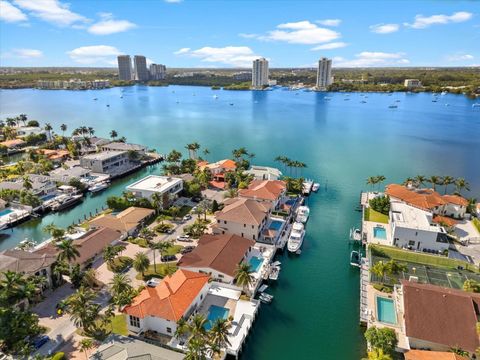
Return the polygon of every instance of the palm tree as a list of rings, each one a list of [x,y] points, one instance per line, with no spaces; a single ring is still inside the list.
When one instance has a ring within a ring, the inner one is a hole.
[[[142,279],[144,276],[144,272],[149,269],[150,261],[146,254],[142,252],[137,252],[139,253],[136,253],[134,258],[133,265],[134,269],[142,274]]]
[[[209,343],[211,346],[211,350],[214,350],[212,355],[216,354],[220,354],[220,349],[231,345],[228,339],[229,331],[231,327],[231,321],[227,319],[218,318],[213,324],[208,333],[209,337]]]
[[[246,262],[241,262],[243,263],[238,264],[234,274],[234,277],[237,284],[243,287],[243,291],[246,293],[249,286],[254,282],[254,278],[252,274],[253,272],[250,264]]]
[[[123,306],[129,304],[134,295],[134,289],[130,284],[130,280],[126,274],[120,274],[116,273],[113,277],[111,282],[109,284],[112,297],[115,304],[118,305],[119,309]]]
[[[407,178],[406,178],[402,184],[402,185],[407,186],[408,186],[414,183],[414,179],[410,177],[409,177]]]
[[[441,178],[438,176],[433,175],[426,179],[427,183],[428,181],[432,186],[433,190],[436,191],[436,186],[441,184]]]
[[[200,150],[200,145],[196,142],[188,144],[187,144],[185,148],[189,151],[189,155],[190,159],[197,159],[197,152],[199,148]]]
[[[104,248],[103,253],[103,258],[112,269],[114,268],[114,261],[117,256],[123,251],[127,248],[123,245],[108,245]]]
[[[95,131],[93,127],[89,127],[87,128],[89,137],[92,137],[94,135]]]
[[[159,193],[156,192],[152,195],[151,200],[152,204],[155,209],[157,212],[161,210],[163,207],[163,196]]]
[[[51,131],[53,128],[51,124],[50,123],[46,123],[44,128],[47,132],[47,138],[50,142],[51,138]]]
[[[1,274],[0,288],[4,293],[4,297],[2,297],[1,301],[7,303],[5,304],[14,305],[19,301],[25,299],[31,300],[33,298],[36,291],[36,287],[31,281],[26,279],[22,274],[16,272],[10,271],[6,271]]]
[[[376,175],[376,180],[378,184],[382,184],[386,179],[386,177],[382,175],[378,175],[377,177]]]
[[[92,339],[88,338],[85,338],[80,341],[80,351],[83,351],[85,355],[85,359],[88,360],[88,356],[87,351],[93,348],[94,347],[94,343]]]
[[[376,185],[378,180],[376,176],[371,176],[367,178],[366,183],[366,184],[371,186],[372,188],[372,192],[375,184]]]
[[[5,123],[6,121],[7,126],[12,127],[13,127],[17,124],[17,120],[14,118],[6,118],[6,119]]]
[[[456,189],[456,190],[459,194],[464,189],[468,191],[470,191],[469,183],[463,178],[457,178],[454,182]]]
[[[52,236],[55,241],[58,241],[63,240],[65,233],[65,231],[52,223],[48,225],[46,225],[43,229],[43,231],[48,233]]]
[[[182,317],[177,321],[177,327],[175,331],[175,335],[176,337],[180,337],[186,334],[189,330],[189,325],[187,321]]]
[[[84,272],[82,280],[82,284],[83,284],[89,288],[93,288],[97,286],[98,283],[97,274],[96,270],[94,268],[90,268]]]
[[[207,343],[205,338],[201,337],[197,337],[190,339],[187,346],[187,350],[186,354],[184,358],[186,360],[202,360],[206,359],[207,351]]]
[[[23,188],[28,191],[29,190],[31,190],[33,186],[32,181],[31,181],[29,176],[27,175],[26,175],[22,177],[23,183]]]
[[[181,210],[177,207],[175,206],[171,206],[169,210],[173,220],[176,220],[177,217],[180,211]]]
[[[118,135],[117,131],[113,130],[111,130],[110,135],[111,139],[114,140],[118,137]]]
[[[205,155],[205,160],[207,160],[207,156],[211,153],[210,152],[208,148],[205,148],[203,151],[204,157]]]
[[[226,198],[234,198],[238,196],[238,189],[234,188],[229,188],[226,192],[224,196]]]
[[[236,162],[238,162],[245,156],[249,154],[246,148],[242,147],[238,149],[234,149],[232,152],[233,157],[235,158]]]
[[[383,283],[385,275],[388,271],[388,267],[386,263],[382,261],[378,261],[375,265],[370,268],[370,272],[378,276],[381,280]]]
[[[26,122],[28,118],[26,114],[21,114],[18,116],[18,120],[22,122],[23,122],[24,126],[26,125]]]
[[[446,195],[448,186],[454,183],[454,178],[450,176],[444,176],[442,179],[442,184],[444,187],[444,195],[445,193]]]
[[[80,246],[76,244],[71,240],[64,239],[59,242],[55,244],[56,248],[61,252],[58,255],[58,259],[62,261],[65,261],[70,262],[74,260],[78,257],[80,256],[80,254],[79,250]]]
[[[62,136],[66,135],[65,134],[66,129],[67,131],[67,126],[66,124],[62,124],[60,125],[60,129],[62,132]]]
[[[425,176],[421,175],[416,175],[418,176],[415,176],[414,180],[418,188],[422,187],[427,180]]]
[[[76,326],[83,328],[84,332],[88,332],[91,326],[94,325],[101,307],[101,305],[93,303],[93,301],[96,297],[95,292],[82,286],[77,290],[78,291],[67,299],[67,306],[66,311],[69,313],[71,318]]]

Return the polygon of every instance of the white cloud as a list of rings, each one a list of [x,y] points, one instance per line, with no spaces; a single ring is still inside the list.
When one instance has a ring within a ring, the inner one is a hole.
[[[334,49],[341,48],[348,46],[348,44],[344,42],[331,42],[333,43],[329,43],[321,45],[314,47],[311,49],[312,51],[321,50],[330,50]]]
[[[0,19],[5,21],[8,22],[18,22],[25,21],[27,20],[27,16],[19,9],[8,2],[3,0],[1,0],[0,3]]]
[[[405,53],[395,53],[375,52],[371,52],[365,51],[355,55],[355,59],[350,60],[339,57],[333,58],[335,67],[372,67],[393,66],[397,66],[404,65],[409,63],[408,59],[404,58]]]
[[[397,24],[382,24],[384,23],[380,24],[373,25],[369,27],[372,32],[380,34],[386,34],[395,32],[399,30],[399,25]]]
[[[256,38],[260,35],[256,34],[242,33],[240,33],[239,36],[245,38]]]
[[[334,26],[332,27],[339,26],[341,22],[341,20],[339,19],[327,19],[323,20],[319,20],[315,22],[317,23],[324,26]]]
[[[57,0],[14,0],[15,4],[32,15],[41,19],[59,26],[69,26],[75,23],[88,21],[88,19],[81,15],[71,11],[68,4],[64,4]]]
[[[308,21],[300,21],[298,22],[286,23],[278,25],[277,29],[270,31],[265,35],[256,36],[258,39],[268,41],[282,41],[293,44],[309,44],[309,45],[322,43],[332,41],[339,38],[341,35],[337,32],[330,29],[322,28]]]
[[[432,25],[439,24],[457,23],[467,21],[473,17],[473,13],[463,12],[456,12],[451,15],[433,15],[428,17],[421,15],[416,15],[414,23],[410,24],[411,23],[404,23],[405,26],[417,29],[421,29],[426,28]]]
[[[126,31],[136,27],[136,24],[126,20],[115,20],[112,14],[108,13],[101,13],[100,15],[102,19],[98,22],[92,25],[88,28],[88,32],[97,35],[107,35]]]
[[[108,64],[109,65],[116,65],[116,56],[122,54],[118,49],[112,46],[104,45],[95,45],[93,46],[86,46],[77,48],[67,52],[70,58],[77,63],[89,65],[95,64],[102,65]]]
[[[203,62],[218,63],[241,67],[246,67],[251,66],[253,60],[254,60],[260,56],[254,54],[253,50],[248,47],[240,46],[241,47],[230,46],[219,48],[209,47],[205,47],[195,50],[188,48],[182,48],[174,53],[199,59]]]
[[[447,56],[447,60],[453,62],[460,61],[464,61],[473,60],[474,58],[474,56],[469,54],[455,54]]]
[[[42,51],[34,49],[18,48],[17,48],[3,54],[2,57],[7,58],[27,59],[31,59],[38,58],[42,57],[43,55]]]

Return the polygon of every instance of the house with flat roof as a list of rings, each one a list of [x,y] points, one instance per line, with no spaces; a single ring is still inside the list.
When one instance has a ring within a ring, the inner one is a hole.
[[[77,180],[88,178],[92,172],[90,169],[87,169],[80,166],[74,166],[66,169],[62,167],[52,170],[49,174],[50,177],[56,181],[64,183],[69,183],[73,179],[79,179]]]
[[[240,263],[246,262],[252,249],[256,242],[234,234],[227,233],[217,235],[205,234],[201,236],[196,247],[193,251],[182,256],[177,265],[179,268],[197,272],[209,274],[216,281],[232,284],[235,278],[235,270]]]
[[[223,234],[228,233],[235,234],[242,237],[256,241],[261,240],[262,233],[267,223],[267,220],[271,212],[272,205],[268,202],[259,202],[255,200],[246,198],[234,198],[225,200],[223,209],[215,213],[215,217],[217,222],[213,227],[214,234]]]
[[[248,188],[239,190],[239,196],[243,198],[253,199],[253,200],[270,203],[273,209],[277,209],[286,195],[286,182],[279,180],[252,180],[249,185]]]
[[[89,358],[89,360],[161,360],[182,360],[186,356],[181,352],[171,350],[165,347],[162,347],[148,343],[132,337],[128,337],[116,334],[110,334],[107,338]]]
[[[183,180],[179,178],[166,176],[150,175],[127,186],[125,190],[132,192],[137,197],[145,198],[151,200],[153,194],[159,194],[162,198],[164,207],[167,207],[177,196],[183,189]]]
[[[182,318],[187,319],[199,306],[208,293],[209,285],[209,275],[188,271],[183,269],[179,269],[172,275],[168,275],[164,278],[155,286],[148,286],[144,289],[133,299],[132,303],[124,308],[123,311],[127,316],[127,327],[130,332],[137,334],[149,330],[170,336],[174,336],[177,326],[177,321]]]
[[[55,181],[51,178],[49,176],[33,174],[26,175],[29,179],[31,184],[31,188],[29,191],[33,194],[40,197],[49,195],[55,193],[57,189]],[[6,181],[0,182],[0,189],[18,190],[19,191],[26,190],[24,186],[24,178],[22,177],[16,179],[12,181]]]
[[[423,284],[401,280],[404,313],[403,326],[408,343],[408,349],[429,349],[435,351],[449,351],[454,347],[463,349],[473,354],[480,345],[479,336],[477,332],[477,325],[480,314],[480,294],[426,284]]]
[[[282,174],[282,172],[276,168],[263,166],[252,165],[249,170],[245,171],[245,173],[253,176],[255,180],[277,180],[281,178]]]
[[[389,217],[390,221],[392,245],[397,247],[420,251],[432,250],[441,252],[449,248],[448,234],[443,227],[433,221],[433,215],[429,212],[400,202],[392,201],[391,203]]]
[[[97,173],[106,174],[113,176],[121,175],[133,169],[136,165],[131,162],[127,151],[107,151],[103,152],[85,155],[80,158],[80,166],[90,170]]]
[[[138,152],[138,153],[143,155],[147,151],[147,147],[142,145],[122,142],[109,142],[109,143],[101,145],[101,147],[100,147],[102,151],[133,151]]]
[[[135,234],[141,225],[145,223],[150,217],[154,215],[155,211],[151,209],[135,207],[130,207],[117,214],[102,214],[93,219],[89,222],[91,226],[100,227],[105,227],[111,229],[120,231],[130,236]]]

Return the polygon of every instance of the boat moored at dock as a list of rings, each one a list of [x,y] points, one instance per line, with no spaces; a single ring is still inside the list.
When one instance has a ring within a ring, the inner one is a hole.
[[[304,206],[300,206],[297,210],[296,222],[305,223],[308,221],[310,210],[308,206],[302,205]]]
[[[287,247],[288,251],[295,253],[297,253],[300,249],[303,243],[303,241],[305,234],[304,226],[303,224],[299,222],[295,222],[292,227],[292,231],[291,232],[288,240]]]

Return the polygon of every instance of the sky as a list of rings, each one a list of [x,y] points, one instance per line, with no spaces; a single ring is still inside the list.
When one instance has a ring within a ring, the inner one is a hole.
[[[263,56],[270,61],[270,67],[313,67],[320,57],[332,58],[334,67],[431,66],[480,66],[480,1],[302,1],[246,0],[242,1],[164,0],[10,0],[0,0],[0,66],[84,66],[97,67],[116,66],[116,56],[120,54],[143,55],[151,62],[164,64],[169,67],[209,68],[230,67],[250,67],[253,59]]]

